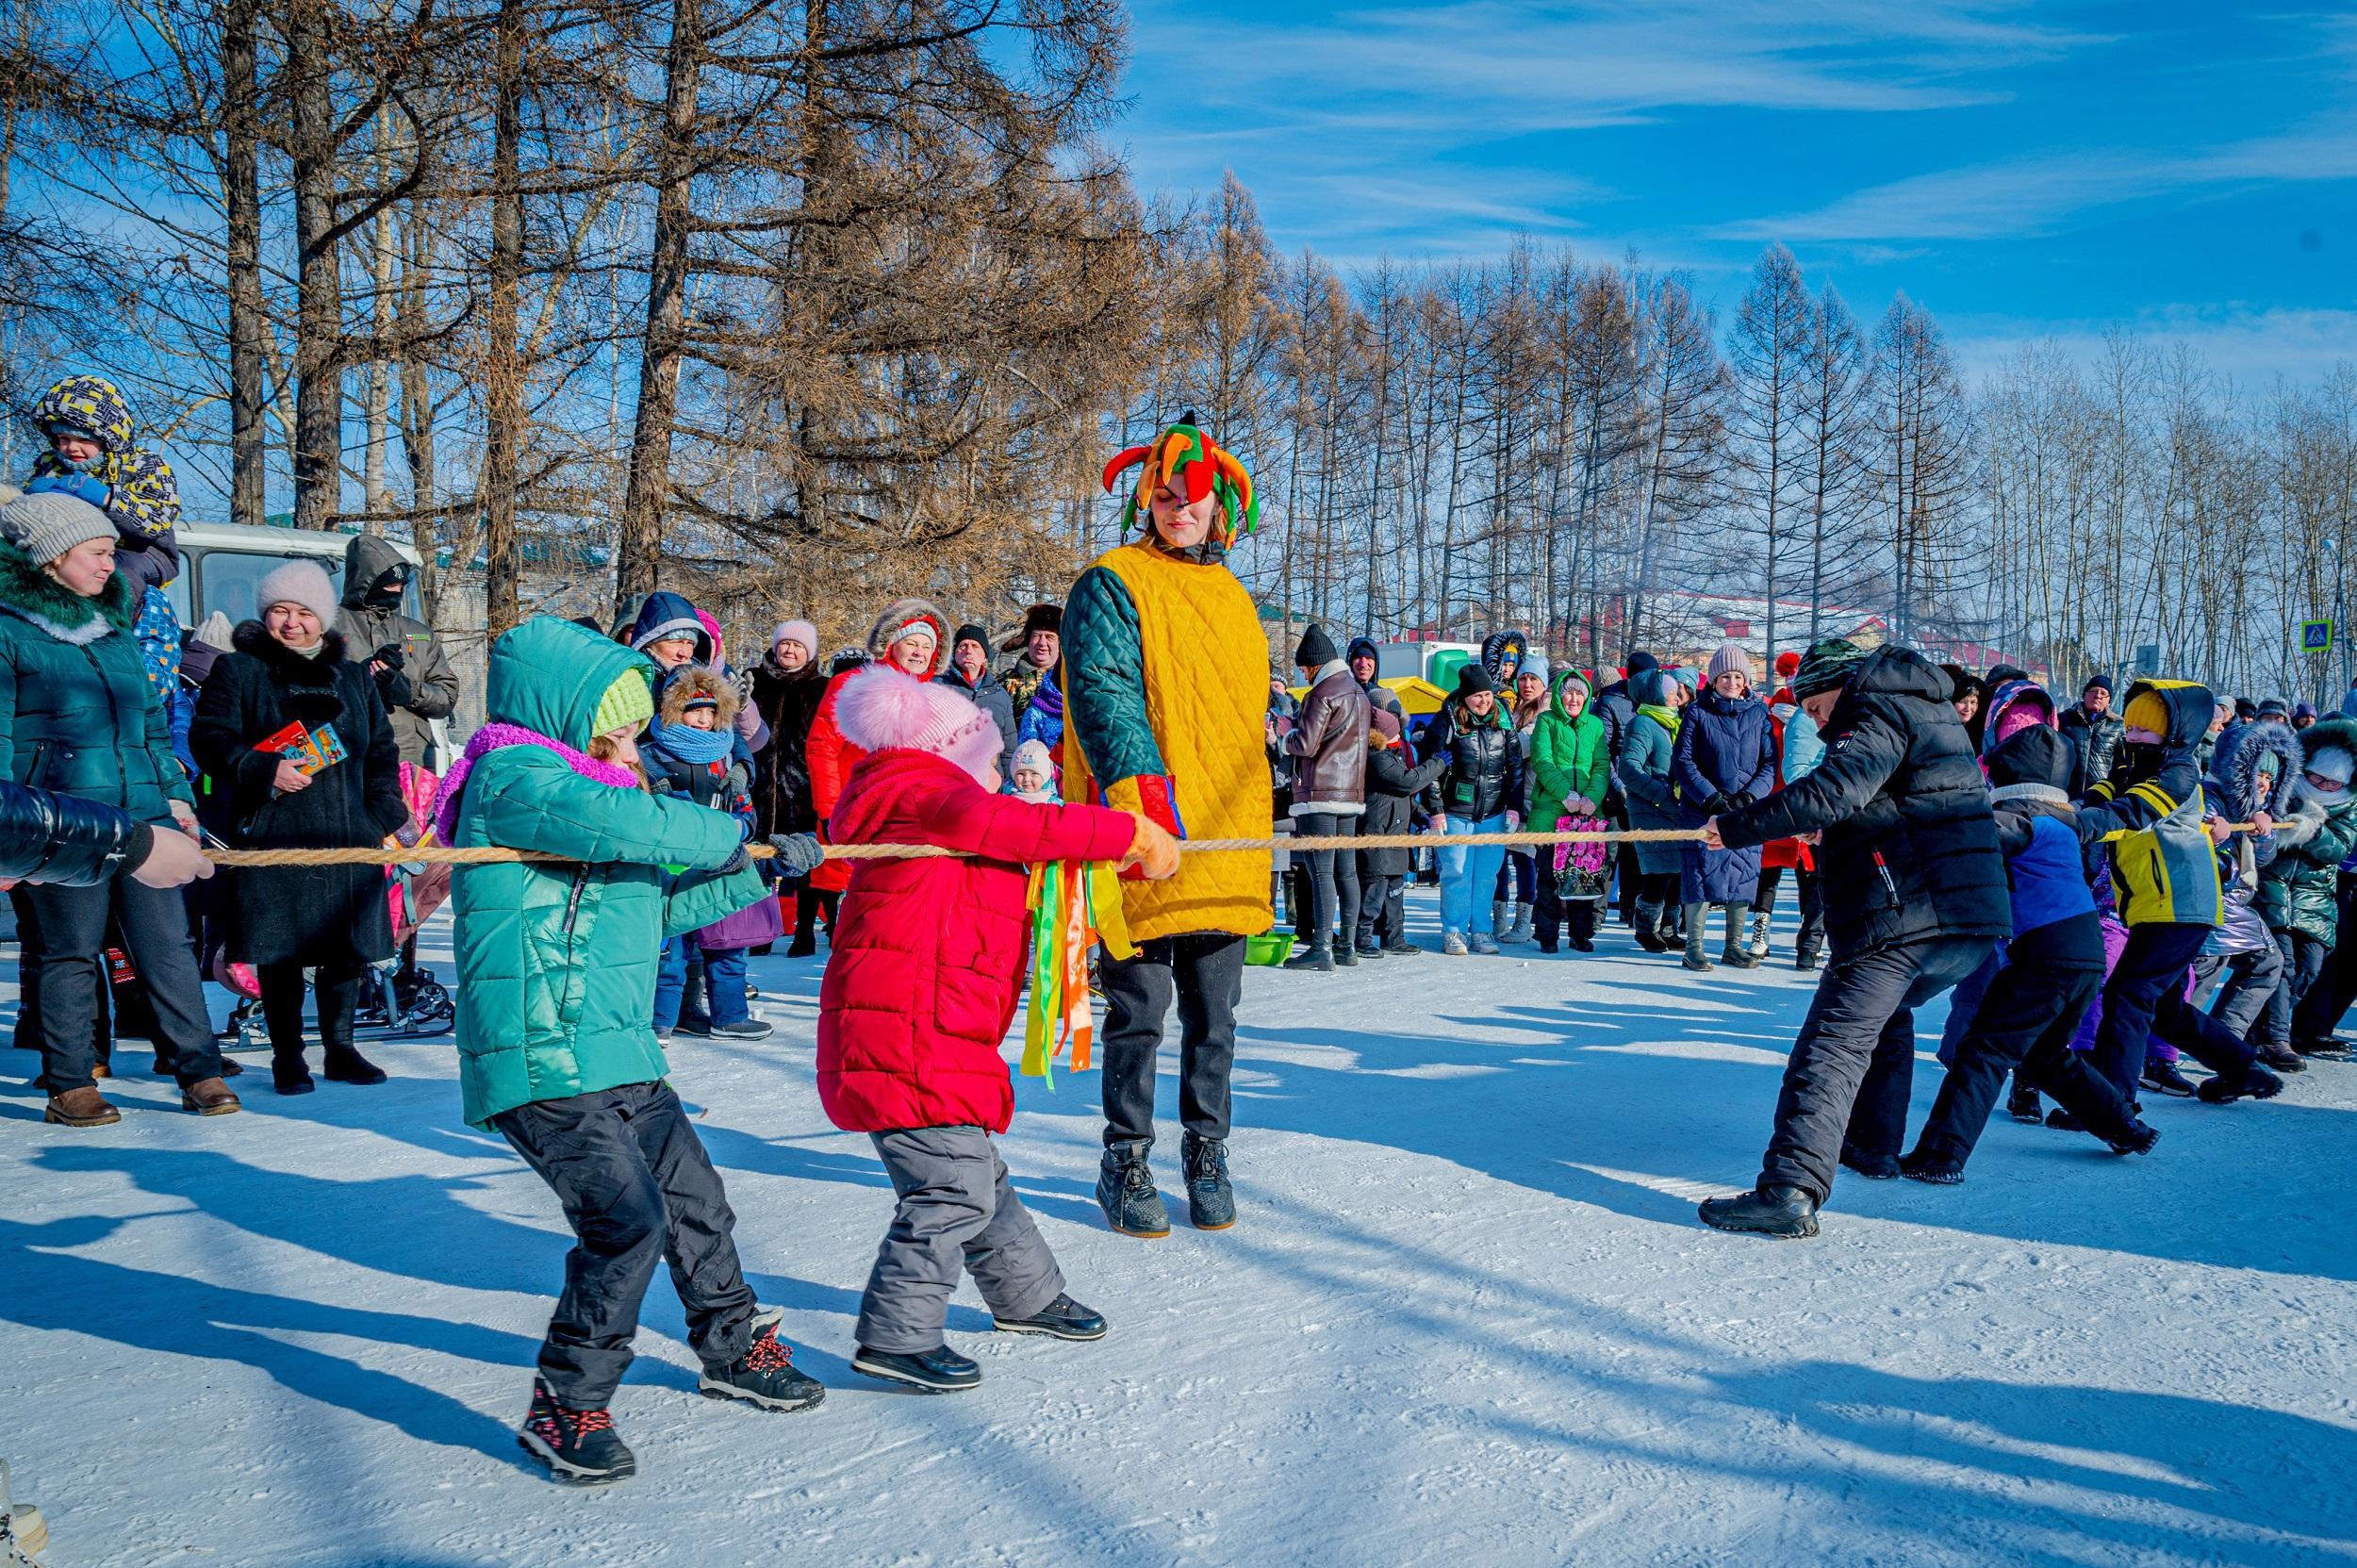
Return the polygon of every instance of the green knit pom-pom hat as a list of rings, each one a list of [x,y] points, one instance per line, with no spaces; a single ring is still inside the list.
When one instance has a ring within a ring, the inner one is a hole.
[[[651,678],[646,668],[635,667],[627,670],[609,686],[601,699],[592,718],[592,735],[604,735],[625,727],[637,728],[647,723],[654,715]]]

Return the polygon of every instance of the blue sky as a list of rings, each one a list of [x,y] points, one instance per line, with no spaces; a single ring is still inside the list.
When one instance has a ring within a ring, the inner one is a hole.
[[[1987,367],[2022,340],[2050,336],[2085,350],[2113,322],[2191,343],[2254,389],[2279,371],[2304,380],[2357,354],[2357,10],[2215,4],[2011,4],[1944,0],[1676,0],[1656,5],[1498,0],[1354,9],[1278,0],[1137,0],[1127,113],[1108,130],[1146,190],[1211,189],[1229,168],[1251,188],[1279,249],[1311,248],[1338,262],[1495,256],[1520,232],[1605,259],[1633,248],[1651,264],[1687,269],[1723,313],[1765,241],[1783,239],[1816,282],[1830,279],[1869,321],[1901,287],[1937,314],[1971,368]]]

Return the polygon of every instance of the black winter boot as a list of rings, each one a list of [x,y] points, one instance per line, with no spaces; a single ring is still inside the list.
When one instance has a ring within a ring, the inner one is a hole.
[[[1310,945],[1287,959],[1282,966],[1289,971],[1330,972],[1335,966],[1334,955],[1329,948],[1320,945]]]
[[[607,1410],[576,1410],[557,1403],[543,1381],[536,1378],[533,1398],[527,1419],[519,1432],[519,1445],[549,1468],[552,1479],[569,1486],[599,1486],[612,1484],[635,1475],[635,1457],[615,1431]]]
[[[2019,1123],[2036,1125],[2043,1123],[2044,1114],[2037,1090],[2025,1082],[2017,1074],[2012,1080],[2007,1104],[2008,1114]]]
[[[1901,1175],[1900,1161],[1895,1156],[1869,1153],[1844,1146],[1839,1156],[1840,1165],[1862,1177],[1871,1180],[1893,1180]]]
[[[2148,1056],[2140,1076],[2142,1085],[2157,1093],[2171,1098],[2192,1098],[2197,1091],[2194,1083],[2184,1077],[2173,1062]]]
[[[1001,1318],[993,1313],[993,1327],[998,1330],[1017,1333],[1041,1334],[1073,1342],[1088,1342],[1104,1338],[1108,1326],[1102,1316],[1064,1294],[1061,1294],[1039,1312],[1020,1319]]]
[[[1189,1132],[1182,1137],[1182,1164],[1193,1225],[1199,1230],[1217,1230],[1230,1228],[1237,1218],[1232,1191],[1226,1168],[1224,1140],[1200,1139]]]
[[[1899,1173],[1907,1178],[1930,1184],[1953,1185],[1962,1183],[1965,1178],[1963,1164],[1949,1156],[1930,1154],[1920,1148],[1900,1159]]]
[[[1661,953],[1668,949],[1660,929],[1664,912],[1663,905],[1649,903],[1640,900],[1636,906],[1636,918],[1633,932],[1636,941],[1642,949],[1651,953]]]
[[[1169,1233],[1169,1220],[1162,1197],[1156,1189],[1147,1160],[1150,1141],[1132,1141],[1109,1145],[1103,1156],[1096,1196],[1112,1230],[1129,1236],[1158,1239]]]
[[[1698,1212],[1705,1224],[1723,1230],[1762,1235],[1781,1239],[1803,1239],[1818,1235],[1817,1202],[1806,1191],[1796,1187],[1778,1186],[1703,1201]]]
[[[899,1383],[926,1394],[963,1392],[977,1387],[981,1379],[980,1368],[972,1360],[945,1345],[921,1353],[882,1352],[859,1346],[850,1363],[852,1370],[881,1380]]]
[[[2113,1152],[2124,1156],[2131,1154],[2149,1154],[2161,1137],[2159,1131],[2138,1120],[2133,1120],[2123,1134],[2106,1141]]]
[[[793,1366],[791,1347],[776,1336],[783,1312],[782,1309],[766,1309],[754,1316],[755,1333],[746,1355],[727,1365],[704,1367],[698,1389],[706,1398],[740,1400],[770,1411],[794,1411],[811,1408],[824,1401],[826,1388]]]
[[[2216,1075],[2201,1083],[2197,1097],[2206,1104],[2227,1104],[2243,1098],[2261,1099],[2272,1098],[2281,1093],[2283,1087],[2282,1079],[2254,1060],[2238,1074],[2223,1073]]]

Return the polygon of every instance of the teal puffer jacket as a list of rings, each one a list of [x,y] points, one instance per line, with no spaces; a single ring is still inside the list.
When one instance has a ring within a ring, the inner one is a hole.
[[[447,843],[501,846],[562,854],[579,865],[499,864],[457,868],[453,881],[459,983],[457,1030],[465,1120],[478,1127],[520,1105],[662,1079],[668,1066],[651,1025],[660,948],[667,937],[706,926],[769,895],[754,869],[714,875],[735,853],[742,831],[735,817],[606,782],[585,755],[600,699],[626,672],[653,673],[650,660],[569,622],[545,617],[525,622],[494,646],[488,670],[486,723],[450,780],[437,818]]]
[[[117,573],[95,599],[73,594],[12,545],[0,543],[0,755],[8,756],[15,782],[120,808],[142,823],[169,820],[171,799],[194,803],[189,782],[172,749],[170,721],[147,679],[140,649],[129,631],[137,609],[124,577]]]

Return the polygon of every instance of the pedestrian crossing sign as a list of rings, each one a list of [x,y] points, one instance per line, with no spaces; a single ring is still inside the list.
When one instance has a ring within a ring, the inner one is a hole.
[[[2331,652],[2333,643],[2333,622],[2329,619],[2308,619],[2300,622],[2300,651],[2309,653]]]

